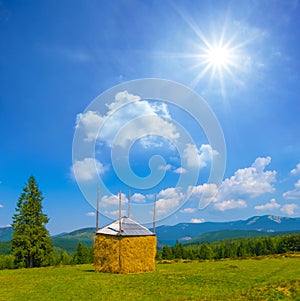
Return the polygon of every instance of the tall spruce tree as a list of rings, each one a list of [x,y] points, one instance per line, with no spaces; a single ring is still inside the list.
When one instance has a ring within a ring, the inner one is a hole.
[[[13,217],[13,223],[12,225],[14,229],[13,235],[12,246],[13,254],[14,254],[17,266],[30,268],[48,265],[50,262],[53,249],[49,233],[45,226],[49,222],[49,218],[42,211],[42,202],[43,198],[35,179],[32,175],[23,189],[23,191],[20,196],[17,203],[16,213]]]

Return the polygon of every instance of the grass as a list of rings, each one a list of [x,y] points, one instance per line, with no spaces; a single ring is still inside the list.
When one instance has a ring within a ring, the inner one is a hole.
[[[6,270],[0,271],[0,300],[6,301],[47,300],[167,300],[300,300],[300,257],[294,256],[289,257],[267,258],[240,260],[230,260],[164,264],[157,264],[155,272],[128,275],[108,274],[94,272],[92,265],[84,265],[40,268],[32,269]]]

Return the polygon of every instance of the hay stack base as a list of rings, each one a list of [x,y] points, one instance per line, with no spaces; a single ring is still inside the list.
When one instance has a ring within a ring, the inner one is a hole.
[[[151,271],[155,270],[156,238],[155,234],[145,227],[127,217],[123,217],[118,220],[102,228],[96,232],[94,247],[94,260],[95,270],[100,272],[115,273],[120,273],[124,274],[131,273],[138,273]]]
[[[95,270],[100,272],[129,274],[130,273],[139,273],[143,272],[154,271],[155,267],[156,243],[156,236],[117,236],[98,234],[95,236],[94,253],[94,262]]]

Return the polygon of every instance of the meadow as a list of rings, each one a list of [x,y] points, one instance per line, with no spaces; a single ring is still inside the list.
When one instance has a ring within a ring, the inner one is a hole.
[[[295,255],[281,256],[277,255],[276,257],[261,257],[254,259],[234,260],[179,262],[156,264],[156,271],[147,273],[126,275],[98,273],[94,272],[93,265],[81,265],[12,270],[0,270],[0,300],[6,301],[47,300],[167,300],[300,300],[300,257]]]

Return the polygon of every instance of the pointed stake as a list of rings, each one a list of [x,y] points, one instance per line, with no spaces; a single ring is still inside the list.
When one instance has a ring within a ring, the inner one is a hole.
[[[128,212],[127,215],[129,219],[130,217],[130,190],[128,190]]]
[[[98,186],[97,193],[97,197],[96,212],[96,233],[98,230],[98,228],[99,224],[98,226],[99,220],[99,209],[100,193],[100,186]]]
[[[153,213],[154,211],[153,216],[153,233],[156,233],[156,195],[154,195],[154,206]]]
[[[121,234],[122,229],[121,226],[121,208],[122,210],[121,206],[122,208],[121,203],[121,190],[119,193],[119,233]]]

